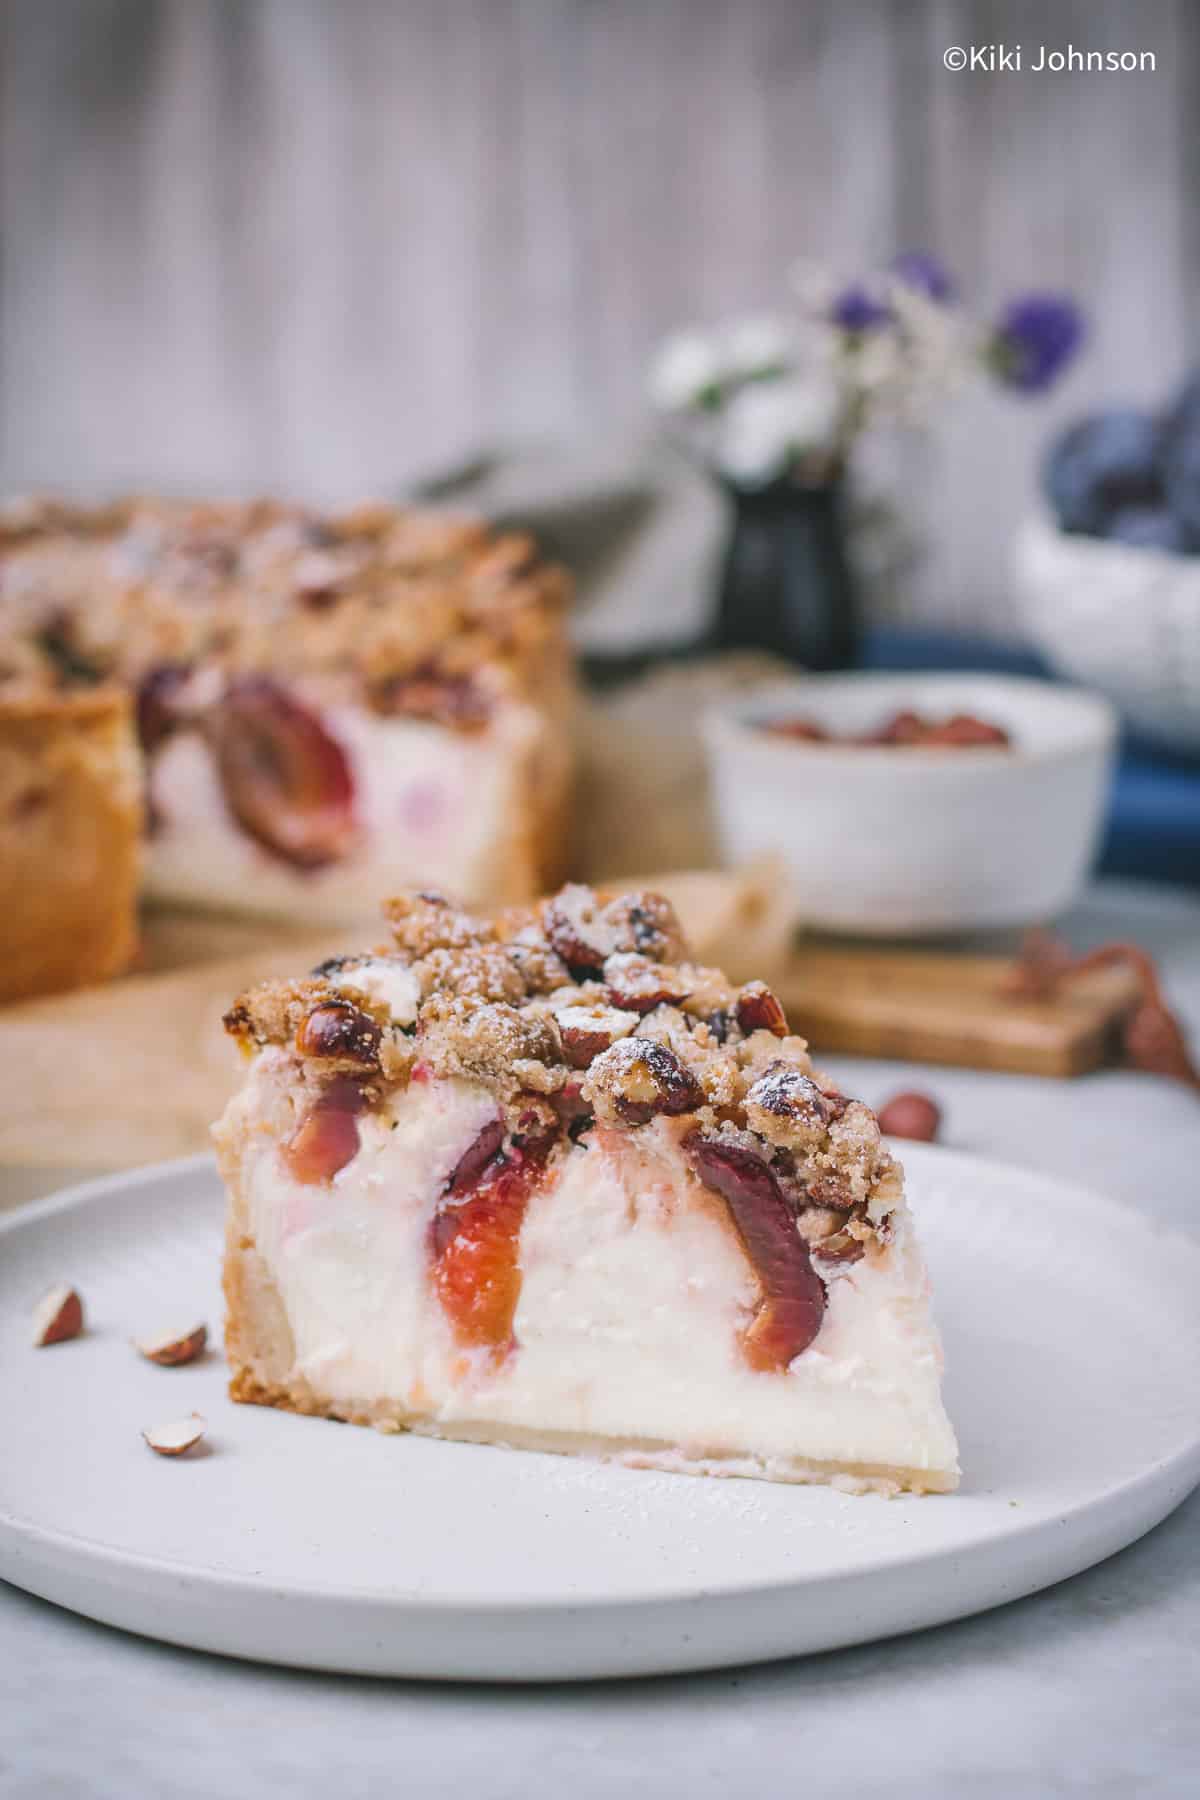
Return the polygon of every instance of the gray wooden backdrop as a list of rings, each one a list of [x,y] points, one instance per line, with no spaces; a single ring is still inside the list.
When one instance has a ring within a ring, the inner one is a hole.
[[[481,444],[528,438],[584,443],[643,421],[642,378],[649,347],[672,324],[772,302],[794,257],[826,258],[847,271],[911,243],[938,247],[984,305],[1029,282],[1074,288],[1094,315],[1091,356],[1047,410],[971,393],[954,409],[923,474],[939,550],[918,583],[916,608],[933,616],[1006,624],[1005,540],[1028,495],[1033,451],[1054,421],[1100,395],[1155,396],[1188,364],[1197,335],[1200,8],[1192,1],[896,0],[393,0],[2,0],[0,31],[0,483],[249,485],[341,494],[405,479]],[[1153,50],[1154,74],[948,74],[941,61],[947,46],[997,42]]]

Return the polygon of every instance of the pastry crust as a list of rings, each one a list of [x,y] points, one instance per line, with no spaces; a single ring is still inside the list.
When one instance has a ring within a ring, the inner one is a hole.
[[[0,961],[0,1000],[12,1000],[101,981],[125,969],[134,953],[142,819],[141,770],[129,696],[115,686],[52,693],[23,685],[0,687],[0,907],[4,953]]]

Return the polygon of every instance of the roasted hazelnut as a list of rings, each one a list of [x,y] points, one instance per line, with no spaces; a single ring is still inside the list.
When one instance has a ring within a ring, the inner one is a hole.
[[[618,952],[606,959],[603,970],[603,981],[615,1005],[638,1014],[644,1014],[663,1004],[677,1005],[687,997],[689,990],[677,967],[657,963],[636,952]]]
[[[941,1110],[933,1099],[919,1091],[906,1091],[893,1096],[879,1111],[877,1116],[880,1130],[888,1135],[921,1142],[932,1142],[937,1138],[941,1123]]]
[[[780,1038],[788,1036],[788,1024],[782,1004],[770,989],[761,981],[754,981],[742,988],[736,1002],[736,1016],[740,1029],[747,1035],[758,1029],[765,1029]]]
[[[638,1014],[634,1011],[581,1001],[557,1008],[553,1015],[558,1028],[567,1062],[575,1069],[586,1069],[595,1057],[629,1034],[638,1023]]]
[[[611,937],[611,950],[618,952],[635,952],[659,963],[678,964],[688,959],[688,946],[674,908],[665,896],[649,891],[637,891],[621,895],[608,904],[603,914]]]
[[[634,1125],[644,1124],[657,1114],[676,1116],[695,1110],[704,1103],[704,1092],[696,1077],[670,1048],[656,1040],[637,1036],[622,1038],[594,1059],[583,1087],[584,1098],[590,1098],[601,1116],[607,1114],[616,1122]]]
[[[296,1048],[302,1055],[322,1060],[350,1063],[365,1069],[377,1067],[382,1034],[381,1028],[369,1015],[350,1002],[331,1001],[319,1005],[302,1020],[296,1034]]]
[[[597,974],[613,946],[601,907],[593,890],[580,884],[567,884],[545,904],[542,917],[546,938],[577,980]]]
[[[746,1094],[745,1106],[748,1125],[772,1143],[791,1148],[807,1148],[820,1142],[825,1135],[833,1110],[819,1086],[811,1077],[784,1061],[775,1061],[755,1081]]]

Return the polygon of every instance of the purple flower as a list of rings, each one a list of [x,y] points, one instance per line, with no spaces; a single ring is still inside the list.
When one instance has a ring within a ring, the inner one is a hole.
[[[929,252],[917,250],[901,253],[891,263],[891,272],[902,284],[940,304],[950,304],[956,299],[957,290],[955,282],[939,259]]]
[[[871,331],[888,322],[891,316],[890,309],[863,284],[854,284],[842,291],[835,300],[831,309],[831,316],[834,322],[847,332],[857,335]]]
[[[1047,389],[1072,359],[1084,336],[1083,318],[1076,304],[1066,296],[1032,293],[1010,303],[995,330],[987,355],[1001,381],[1022,392],[1033,393]]]

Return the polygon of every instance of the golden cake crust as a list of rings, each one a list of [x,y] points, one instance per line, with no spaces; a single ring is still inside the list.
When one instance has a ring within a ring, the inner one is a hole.
[[[141,774],[128,694],[113,685],[61,693],[11,682],[0,688],[0,916],[3,920],[4,957],[0,962],[0,999],[11,1000],[100,981],[124,969],[134,952],[142,817]]]

